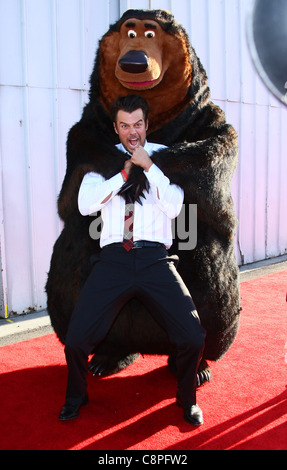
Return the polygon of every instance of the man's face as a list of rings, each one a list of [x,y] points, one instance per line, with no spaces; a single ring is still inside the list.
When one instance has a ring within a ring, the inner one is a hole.
[[[148,122],[144,122],[144,117],[142,109],[140,108],[131,113],[126,112],[122,110],[118,111],[117,117],[114,126],[116,132],[119,136],[121,142],[127,151],[132,154],[135,149],[140,146],[144,146],[146,138],[146,132],[148,128]]]

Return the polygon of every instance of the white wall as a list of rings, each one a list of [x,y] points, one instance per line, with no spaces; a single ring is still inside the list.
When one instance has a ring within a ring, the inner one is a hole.
[[[0,0],[0,155],[1,173],[0,186],[2,289],[1,316],[12,311],[22,313],[31,309],[40,310],[46,307],[44,287],[53,245],[61,230],[61,225],[56,212],[56,202],[65,171],[65,146],[68,129],[80,118],[83,106],[86,102],[90,76],[99,39],[113,22],[128,8],[164,8],[172,11],[176,18],[188,31],[191,41],[208,72],[212,99],[225,110],[228,121],[233,124],[239,134],[240,148],[240,160],[232,188],[239,224],[235,248],[239,264],[246,263],[286,253],[287,247],[287,221],[285,203],[287,199],[287,187],[284,178],[287,173],[287,109],[271,96],[256,74],[246,44],[246,16],[252,0]]]

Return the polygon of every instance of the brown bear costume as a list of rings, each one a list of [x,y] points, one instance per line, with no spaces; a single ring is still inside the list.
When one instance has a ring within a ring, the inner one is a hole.
[[[89,237],[89,227],[93,218],[80,216],[77,206],[77,195],[84,174],[93,170],[108,179],[123,169],[126,156],[114,146],[119,142],[114,130],[109,108],[117,96],[138,93],[146,99],[150,107],[148,138],[150,142],[164,144],[168,147],[153,154],[152,159],[171,181],[184,189],[186,205],[197,204],[198,218],[197,247],[192,250],[179,250],[177,235],[170,251],[179,255],[178,270],[190,291],[207,334],[204,356],[198,375],[199,385],[209,379],[209,368],[205,360],[218,360],[228,349],[233,342],[237,333],[240,309],[238,269],[233,246],[236,221],[231,194],[231,179],[237,164],[237,136],[233,128],[226,123],[223,111],[211,102],[206,74],[189,41],[187,34],[170,13],[162,10],[128,10],[119,21],[112,25],[100,42],[91,79],[90,100],[83,110],[82,118],[69,132],[67,144],[67,168],[58,203],[59,214],[66,225],[55,244],[47,283],[48,309],[52,324],[60,340],[64,343],[70,316],[80,291],[90,271],[90,256],[99,249],[99,241]],[[167,336],[140,302],[135,298],[123,308],[105,340],[96,350],[92,359],[92,370],[100,375],[110,374],[120,370],[133,361],[138,353],[168,355],[172,366],[174,354]],[[128,189],[136,199],[146,181],[141,167],[134,167],[129,180],[133,185]]]

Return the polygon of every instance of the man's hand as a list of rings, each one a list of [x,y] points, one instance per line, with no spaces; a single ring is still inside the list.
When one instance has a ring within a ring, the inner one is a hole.
[[[148,154],[142,146],[139,146],[139,147],[135,149],[131,158],[130,161],[132,163],[143,168],[147,172],[152,165],[153,163]]]
[[[124,169],[128,176],[129,176],[131,168],[133,165],[132,160],[131,162],[131,158],[130,160],[126,160],[124,165]]]

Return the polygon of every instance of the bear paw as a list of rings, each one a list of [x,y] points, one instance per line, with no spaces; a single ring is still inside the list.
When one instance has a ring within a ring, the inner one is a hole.
[[[131,354],[124,357],[111,357],[103,355],[99,355],[95,354],[92,358],[89,364],[88,371],[92,372],[93,376],[100,376],[100,377],[112,375],[124,369],[128,366],[135,362],[138,358],[140,354]]]
[[[198,369],[197,376],[197,386],[198,388],[206,383],[211,381],[212,376],[210,368],[205,360],[202,360]],[[168,364],[169,368],[174,375],[176,375],[176,358],[175,354],[171,354],[168,360]]]
[[[199,387],[211,381],[211,377],[212,377],[210,368],[205,360],[202,360],[202,361],[199,367],[197,375],[197,387]]]

